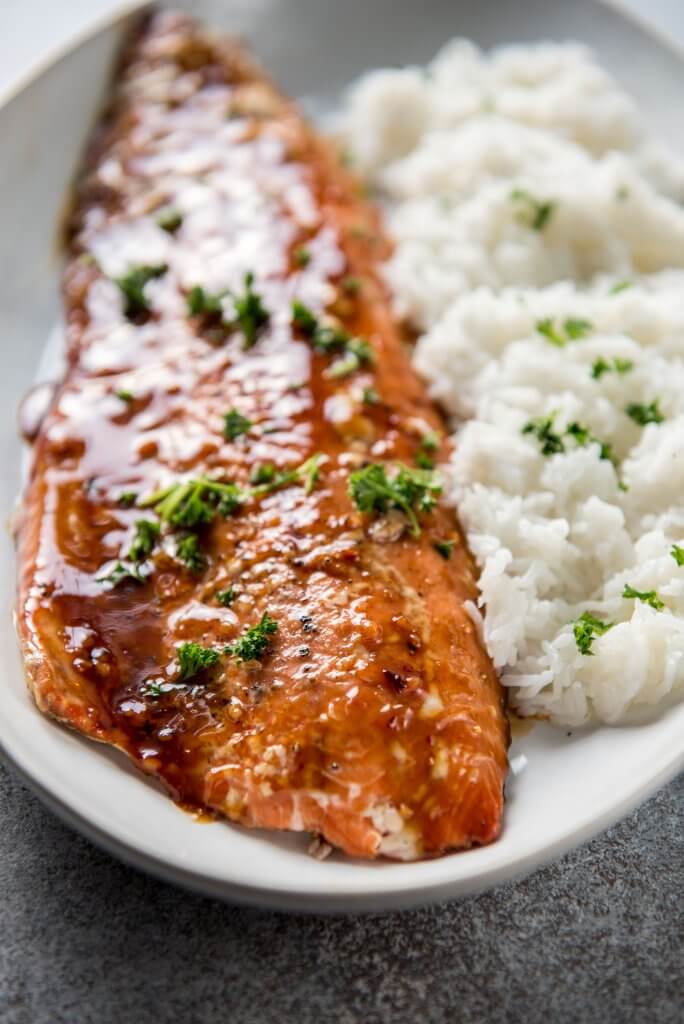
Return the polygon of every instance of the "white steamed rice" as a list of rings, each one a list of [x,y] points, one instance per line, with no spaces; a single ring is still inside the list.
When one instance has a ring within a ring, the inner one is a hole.
[[[351,94],[342,129],[355,159],[387,205],[387,225],[398,246],[386,270],[399,310],[421,333],[414,361],[452,417],[457,441],[448,487],[481,570],[480,587],[486,643],[517,711],[573,725],[595,720],[618,722],[632,709],[684,694],[684,572],[670,551],[684,542],[684,162],[649,140],[634,104],[580,45],[516,46],[485,55],[464,41],[449,44],[427,69],[376,71],[362,78]],[[582,447],[565,435],[565,452],[543,456],[538,438],[521,430],[530,420],[551,415],[557,434],[576,421],[613,448],[614,465],[594,442]],[[571,625],[585,610],[615,626],[592,641],[593,656],[580,653]],[[566,318],[586,320],[585,335],[558,348],[536,329],[541,320],[561,328]],[[629,403],[647,404],[657,398],[665,421],[640,426],[624,412]],[[631,361],[631,370],[591,376],[596,359]],[[655,591],[665,608],[621,596],[626,584],[644,592]],[[534,202],[553,204],[546,222],[534,228]]]

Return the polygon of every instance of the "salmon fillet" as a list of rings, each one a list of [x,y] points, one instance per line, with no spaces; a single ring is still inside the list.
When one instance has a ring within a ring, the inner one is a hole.
[[[388,252],[376,214],[338,158],[234,42],[208,32],[183,15],[157,14],[143,24],[125,49],[110,103],[87,154],[74,205],[64,286],[68,362],[65,376],[35,438],[32,468],[18,531],[19,581],[18,625],[30,686],[40,709],[89,737],[116,746],[164,784],[176,800],[248,826],[308,831],[354,856],[414,858],[494,840],[501,826],[508,732],[501,691],[465,603],[477,601],[473,565],[454,517],[440,495],[438,465],[449,457],[441,423],[412,367],[377,269]]]

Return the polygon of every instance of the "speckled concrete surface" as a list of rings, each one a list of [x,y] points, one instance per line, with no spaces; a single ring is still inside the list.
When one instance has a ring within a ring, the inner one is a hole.
[[[257,1024],[376,1024],[470,1024],[476,1022],[605,1024],[678,1023],[684,1019],[684,775],[612,831],[528,879],[468,900],[412,912],[347,919],[290,916],[235,908],[176,890],[119,864],[59,823],[15,778],[0,767],[0,1021],[4,1024]]]

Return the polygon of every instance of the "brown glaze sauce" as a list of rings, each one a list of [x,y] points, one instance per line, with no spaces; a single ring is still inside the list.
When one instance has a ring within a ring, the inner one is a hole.
[[[404,353],[376,267],[387,253],[376,216],[356,195],[356,185],[288,104],[233,47],[171,15],[157,16],[125,54],[112,105],[88,154],[74,212],[65,285],[69,371],[38,434],[25,520],[20,533],[22,636],[38,704],[76,727],[126,749],[145,770],[161,777],[178,800],[249,824],[317,830],[352,854],[414,856],[492,839],[499,830],[508,731],[498,684],[462,602],[477,599],[472,565],[449,508],[422,515],[420,538],[410,536],[400,515],[380,524],[360,515],[347,493],[349,473],[369,461],[414,463],[425,432],[443,429]],[[155,520],[154,511],[120,506],[123,491],[144,496],[183,477],[204,475],[245,486],[258,462],[289,470],[319,451],[326,456],[311,494],[298,483],[247,502],[236,516],[216,519],[200,531],[207,569],[191,574],[174,556],[174,537],[165,531],[148,564],[149,580],[110,587],[100,581],[129,547],[137,519]],[[293,297],[372,344],[375,360],[343,378],[330,377],[331,356],[317,353],[290,321]],[[270,319],[247,350],[241,330],[218,329],[211,317],[189,316],[186,298],[193,286],[241,293],[249,271]],[[268,611],[279,627],[261,661],[242,663],[223,653],[217,666],[185,683],[178,680],[177,646],[189,640],[221,650]],[[144,287],[150,311],[127,319],[115,279],[137,264],[169,268]],[[233,407],[253,422],[248,434],[229,442],[222,436],[223,415]],[[181,223],[171,232],[158,226],[160,209],[179,211]],[[238,595],[230,607],[220,606],[214,594],[232,585]],[[456,542],[448,561],[433,546],[445,538]],[[378,401],[363,400],[370,387]]]

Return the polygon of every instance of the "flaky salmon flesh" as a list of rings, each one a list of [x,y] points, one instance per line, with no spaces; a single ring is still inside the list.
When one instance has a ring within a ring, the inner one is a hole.
[[[108,106],[88,149],[73,203],[63,292],[68,354],[67,371],[34,438],[32,469],[18,529],[19,587],[18,624],[30,686],[39,708],[79,732],[125,751],[143,771],[161,780],[177,801],[247,826],[304,831],[352,856],[411,859],[491,842],[500,832],[509,734],[500,687],[471,616],[477,597],[474,568],[452,510],[445,503],[439,465],[449,459],[443,424],[414,372],[379,271],[388,251],[378,217],[331,145],[322,140],[236,43],[175,14],[155,14],[141,25],[126,45]]]

